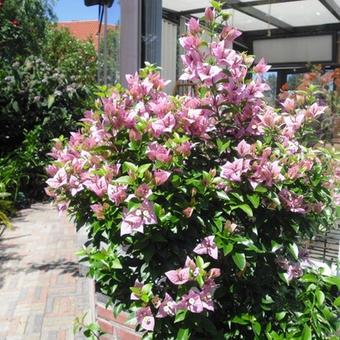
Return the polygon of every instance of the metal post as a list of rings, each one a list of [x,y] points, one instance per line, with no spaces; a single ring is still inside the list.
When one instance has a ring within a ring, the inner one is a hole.
[[[104,6],[104,53],[103,57],[104,61],[104,85],[107,85],[107,13],[108,7],[106,3]]]
[[[141,50],[141,0],[124,0],[120,2],[121,6],[120,52],[120,80],[124,87],[127,85],[125,75],[135,73],[140,68]]]

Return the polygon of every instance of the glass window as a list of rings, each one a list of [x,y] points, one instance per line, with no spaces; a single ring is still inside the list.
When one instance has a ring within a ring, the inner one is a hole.
[[[296,90],[297,88],[301,83],[303,79],[304,74],[302,73],[296,73],[292,74],[288,74],[287,77],[288,90]]]
[[[270,72],[268,72],[264,74],[264,79],[269,86],[270,86],[270,90],[265,92],[265,97],[268,103],[269,104],[273,106],[275,105],[277,90],[277,81],[278,73],[274,71]]]

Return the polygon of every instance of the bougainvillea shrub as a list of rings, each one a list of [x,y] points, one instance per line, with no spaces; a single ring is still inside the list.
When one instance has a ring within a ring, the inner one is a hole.
[[[71,134],[70,140],[58,139],[50,155],[56,160],[47,168],[49,176],[47,193],[54,198],[60,211],[67,210],[79,227],[87,228],[90,240],[82,255],[90,264],[89,275],[95,279],[100,290],[109,297],[116,313],[129,310],[147,339],[265,339],[326,339],[334,334],[336,325],[336,309],[340,302],[336,296],[340,283],[340,278],[322,275],[321,271],[314,269],[304,246],[304,240],[333,225],[332,189],[335,185],[331,158],[326,152],[308,147],[304,140],[304,131],[326,108],[315,103],[307,103],[303,109],[285,108],[280,112],[265,104],[262,93],[268,88],[261,77],[269,68],[263,60],[253,66],[254,58],[231,49],[233,41],[241,33],[227,25],[218,30],[225,17],[218,3],[214,2],[205,12],[205,34],[198,19],[188,21],[188,33],[179,40],[185,50],[183,79],[193,82],[197,88],[197,96],[170,97],[163,90],[165,84],[155,66],[149,65],[137,74],[127,76],[128,88],[115,87],[109,97],[98,99],[96,110],[86,112],[81,122],[81,129]]]
[[[317,102],[323,106],[327,106],[323,114],[318,117],[314,122],[310,131],[310,143],[319,143],[321,140],[327,143],[332,143],[339,138],[340,124],[340,68],[337,68],[331,71],[324,71],[320,65],[313,65],[310,72],[304,74],[296,88],[287,90],[288,85],[284,84],[278,97],[279,101],[285,106],[290,106],[294,109],[303,108],[307,100],[311,102]]]

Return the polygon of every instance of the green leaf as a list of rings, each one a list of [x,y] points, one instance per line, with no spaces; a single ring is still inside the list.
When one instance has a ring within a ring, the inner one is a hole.
[[[242,270],[244,269],[246,265],[246,261],[245,254],[241,253],[236,253],[232,255],[232,258],[234,262],[240,270]]]
[[[225,143],[223,143],[219,138],[217,141],[217,147],[220,155],[226,151],[230,146],[230,140]]]
[[[299,253],[297,245],[294,243],[290,244],[289,245],[289,250],[292,255],[293,256],[295,260],[298,260],[298,255]]]
[[[252,324],[252,328],[255,334],[259,336],[261,332],[261,326],[259,322],[255,322]]]
[[[240,204],[242,205],[238,205],[237,207],[245,212],[249,217],[253,217],[253,212],[249,205],[245,204]]]
[[[268,190],[267,188],[260,185],[258,185],[255,190],[255,192],[257,192],[264,193],[268,191]]]
[[[231,192],[230,194],[235,197],[235,198],[241,202],[244,202],[243,196],[240,194],[236,192]]]
[[[188,328],[182,329],[183,328],[179,329],[178,334],[177,332],[176,340],[185,340],[189,339],[190,333],[189,334],[189,330]]]
[[[339,291],[340,289],[340,275],[339,277],[333,276],[328,277],[326,276],[327,277],[322,277],[323,281],[332,285],[336,285]]]
[[[222,7],[220,6],[222,6],[221,2],[215,0],[211,0],[211,6],[218,11],[221,11]]]
[[[203,269],[204,265],[204,261],[202,257],[201,256],[197,256],[196,261],[197,266],[201,269]]]
[[[272,241],[271,242],[272,249],[270,250],[275,253],[276,251],[282,247],[282,245],[277,243],[278,242]]]
[[[311,340],[312,338],[311,330],[309,326],[307,325],[305,325],[301,336],[301,340]]]
[[[128,176],[122,176],[118,178],[113,181],[114,183],[121,184],[129,184],[130,182],[130,177]]]
[[[233,249],[233,245],[234,244],[230,243],[223,246],[223,252],[225,256],[229,254]]]
[[[333,306],[340,307],[340,296],[338,296],[335,300],[333,304],[335,305]]]
[[[176,316],[174,322],[175,323],[181,322],[182,321],[186,318],[187,310],[179,310],[176,314]]]
[[[285,317],[286,313],[287,312],[282,311],[282,312],[275,313],[275,316],[276,320],[280,321],[281,320]]]
[[[17,112],[18,114],[19,110],[19,106],[17,101],[14,101],[12,104],[12,106],[16,113]]]
[[[136,165],[130,162],[124,162],[123,165],[123,170],[124,172],[128,172],[130,170],[134,172],[137,172],[138,168]]]
[[[257,194],[253,194],[251,195],[247,195],[247,197],[254,207],[255,209],[259,207],[260,202],[260,198]]]
[[[317,299],[317,304],[320,306],[324,303],[325,297],[324,293],[322,291],[318,290],[317,290],[315,294],[315,295]]]
[[[217,191],[217,194],[218,198],[219,198],[223,200],[227,200],[229,201],[230,199],[228,195],[223,191]]]
[[[140,176],[141,174],[141,177],[144,173],[146,171],[150,168],[151,164],[152,163],[146,163],[148,164],[143,164],[143,165],[138,167],[138,172]]]
[[[51,108],[54,103],[55,99],[55,96],[53,95],[49,95],[48,98],[48,109]]]
[[[317,281],[317,279],[315,275],[310,273],[307,273],[303,275],[299,280],[303,282],[309,282],[316,283]]]

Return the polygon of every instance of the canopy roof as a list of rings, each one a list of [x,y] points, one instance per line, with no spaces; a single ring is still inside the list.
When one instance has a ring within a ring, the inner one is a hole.
[[[340,0],[229,0],[222,6],[231,14],[230,23],[231,24],[241,30],[251,34],[263,30],[267,30],[291,32],[313,31],[314,27],[321,27],[325,30],[340,30]],[[171,11],[176,12],[180,15],[190,16],[190,15],[199,17],[203,15],[205,7],[209,6],[210,0],[163,0],[163,8]]]

